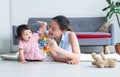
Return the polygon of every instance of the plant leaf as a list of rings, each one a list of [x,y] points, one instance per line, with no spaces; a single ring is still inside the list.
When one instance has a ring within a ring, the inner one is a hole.
[[[110,6],[106,7],[102,9],[104,11],[110,8]]]
[[[118,14],[120,14],[120,9],[119,9],[115,12]]]
[[[120,2],[116,2],[115,6],[116,4],[116,7],[120,7]]]
[[[116,4],[114,0],[113,1],[111,0],[106,0],[109,5],[109,6],[106,7],[101,10],[105,11],[108,10],[109,8],[109,10],[106,15],[106,18],[110,19],[113,15],[115,13],[116,14],[120,14],[120,9],[117,7],[120,7],[120,2],[116,2]]]
[[[109,5],[111,4],[111,0],[106,0]]]
[[[113,10],[109,15],[109,20],[115,12]]]
[[[115,11],[115,6],[113,1],[110,6],[110,11]]]
[[[110,14],[110,12],[108,12],[106,16],[106,18],[108,18]]]

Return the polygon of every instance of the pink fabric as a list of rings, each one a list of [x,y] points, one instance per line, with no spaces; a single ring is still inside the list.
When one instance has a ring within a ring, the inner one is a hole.
[[[32,39],[31,37],[29,41],[26,41],[20,40],[18,47],[18,48],[22,48],[24,51],[25,59],[30,60],[41,60],[45,58],[46,57],[46,53],[43,53],[41,49],[40,50],[38,42],[39,38],[39,35],[35,33],[33,33]]]

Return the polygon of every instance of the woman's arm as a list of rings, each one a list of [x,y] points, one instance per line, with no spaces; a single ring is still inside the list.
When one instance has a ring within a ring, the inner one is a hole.
[[[75,56],[79,57],[80,60],[80,51],[81,53],[80,48],[78,41],[78,40],[75,33],[73,32],[71,32],[69,36],[70,41],[69,39],[69,41],[71,45],[73,54],[74,54],[73,56],[73,58],[75,54]]]
[[[71,64],[76,64],[80,62],[80,51],[81,53],[80,48],[78,41],[78,40],[75,33],[73,32],[71,32],[69,36],[70,41],[69,39],[69,41],[71,45],[72,49],[73,54],[72,52],[73,56],[71,56],[71,60],[67,62]]]
[[[79,63],[80,59],[80,50],[77,38],[74,32],[71,32],[69,36],[70,41],[69,39],[69,41],[71,45],[72,49],[72,52],[74,53],[69,53],[69,52],[59,47],[58,46],[56,43],[57,42],[51,43],[53,45],[50,45],[52,48],[53,49],[56,51],[61,53],[62,54],[67,57],[67,62],[71,64],[75,64]],[[57,56],[57,60],[61,60],[62,57],[61,57],[57,55],[53,54],[54,55],[56,56],[52,58],[56,58]],[[52,51],[51,55],[53,53]],[[54,53],[55,53],[55,52],[54,51]]]
[[[20,48],[19,50],[19,54],[18,59],[22,62],[20,63],[24,63],[24,64],[28,62],[25,60],[24,54],[24,50]]]
[[[58,56],[56,52],[52,50],[53,51],[49,51],[50,55],[52,56],[55,61],[64,62],[68,62],[70,60],[68,58],[64,57]]]

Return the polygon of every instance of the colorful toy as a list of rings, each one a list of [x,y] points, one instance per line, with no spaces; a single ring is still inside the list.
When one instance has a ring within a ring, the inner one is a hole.
[[[49,38],[44,37],[43,41],[42,42],[42,46],[43,46],[42,50],[43,52],[47,52],[51,49],[46,45],[46,43],[48,39]]]

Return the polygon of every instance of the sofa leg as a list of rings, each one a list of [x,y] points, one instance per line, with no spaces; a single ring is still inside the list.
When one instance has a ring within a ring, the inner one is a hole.
[[[108,45],[104,45],[103,47],[104,51],[104,54],[110,54],[110,51]]]

